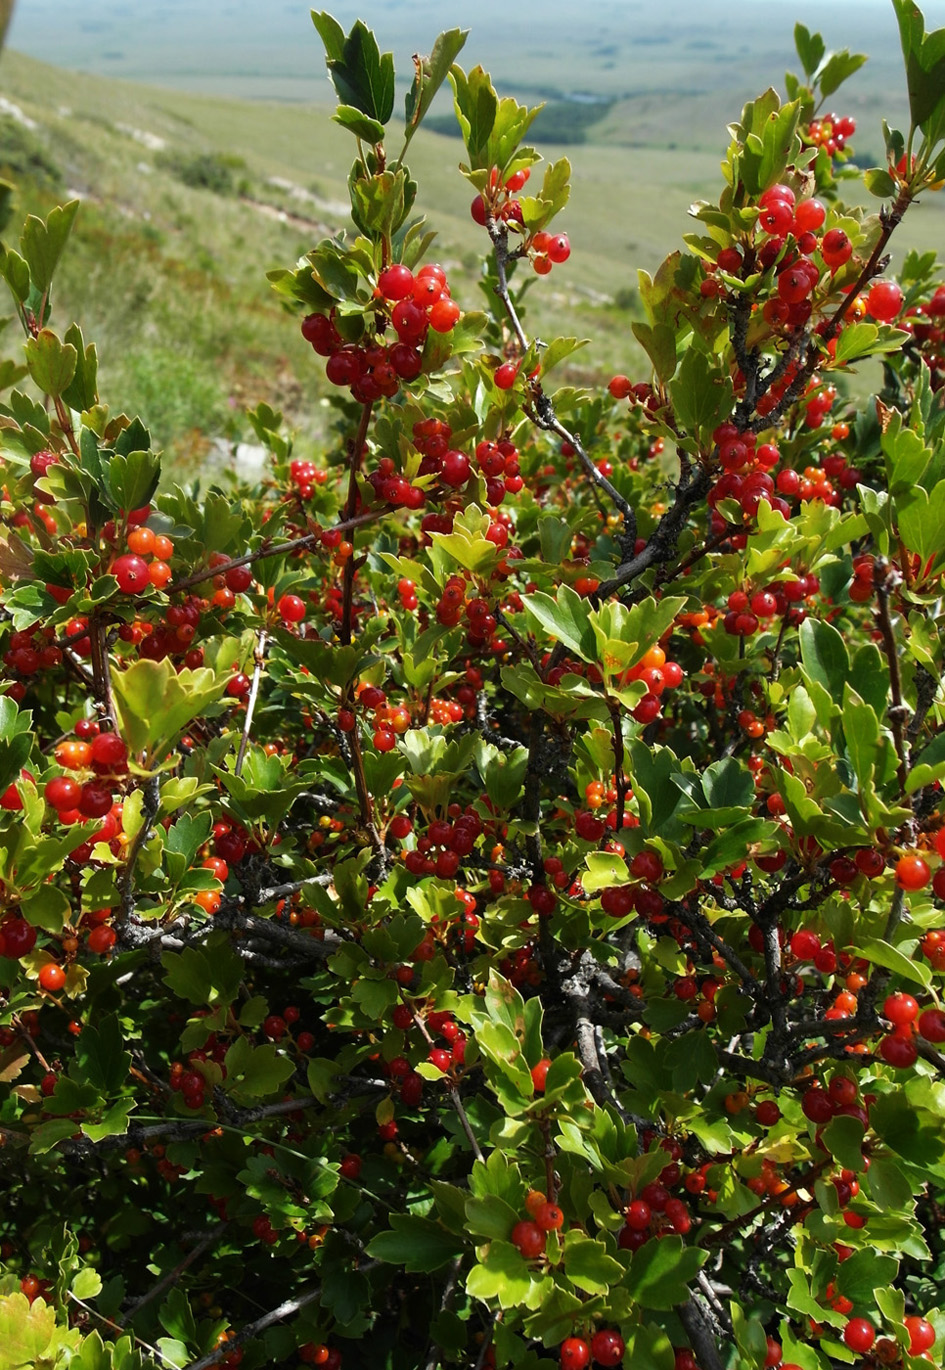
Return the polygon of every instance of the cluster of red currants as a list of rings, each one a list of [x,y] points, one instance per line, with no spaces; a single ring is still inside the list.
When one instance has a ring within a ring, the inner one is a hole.
[[[852,137],[856,130],[856,122],[850,115],[841,116],[832,112],[811,120],[801,132],[802,141],[807,145],[822,148],[831,159],[838,153],[844,150],[848,139]]]
[[[295,459],[290,463],[289,475],[297,497],[302,500],[310,499],[313,494],[315,486],[325,484],[328,478],[328,471],[318,467],[314,462],[303,459]]]
[[[939,286],[926,303],[912,306],[907,310],[899,325],[911,333],[913,341],[910,348],[916,350],[929,371],[930,385],[933,391],[939,391],[945,384],[945,286]]]
[[[375,294],[377,305],[377,332],[373,339],[361,343],[346,342],[337,328],[333,314],[312,313],[303,319],[300,331],[318,355],[326,357],[326,377],[332,384],[349,389],[353,398],[363,404],[396,394],[404,381],[415,380],[423,371],[423,346],[429,329],[444,334],[451,332],[461,316],[460,307],[452,300],[445,272],[436,263],[423,266],[415,275],[406,265],[395,263],[385,269],[378,278]],[[397,342],[385,343],[382,338],[389,324],[397,335]]]

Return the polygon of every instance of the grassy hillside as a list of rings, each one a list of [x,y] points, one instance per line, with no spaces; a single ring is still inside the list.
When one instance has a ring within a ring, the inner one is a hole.
[[[292,261],[346,222],[345,179],[354,144],[324,107],[212,97],[109,80],[50,67],[8,50],[0,60],[0,93],[33,127],[0,112],[0,159],[21,183],[21,210],[45,212],[58,200],[77,193],[84,202],[59,286],[56,314],[63,328],[75,317],[99,344],[103,393],[124,408],[139,410],[184,472],[205,463],[209,435],[244,435],[243,407],[262,399],[282,408],[305,436],[316,437],[326,425],[322,369],[265,281],[266,270]],[[540,335],[568,332],[595,338],[595,347],[580,355],[576,379],[593,383],[640,364],[627,310],[639,266],[652,270],[688,229],[687,208],[694,199],[717,193],[718,162],[726,140],[721,122],[711,131],[708,110],[720,101],[716,91],[691,125],[693,146],[626,146],[627,130],[655,143],[662,97],[654,92],[614,106],[600,132],[611,141],[563,149],[541,146],[546,157],[572,154],[575,192],[561,224],[571,235],[573,256],[531,295],[531,329]],[[455,138],[421,133],[412,145],[410,164],[421,185],[420,207],[440,236],[434,253],[448,268],[461,305],[477,305],[476,260],[485,238],[468,217],[470,191],[456,169],[461,147]],[[911,242],[928,247],[941,242],[944,205],[933,200],[912,219]],[[759,73],[759,87],[778,73]]]

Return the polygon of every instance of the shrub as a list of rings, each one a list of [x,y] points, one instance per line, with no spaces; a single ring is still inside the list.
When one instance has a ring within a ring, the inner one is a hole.
[[[732,130],[718,203],[694,207],[695,230],[640,289],[649,377],[614,376],[604,394],[555,385],[552,374],[580,342],[529,338],[521,281],[567,269],[568,162],[545,166],[525,140],[534,114],[455,64],[466,35],[450,30],[414,68],[402,145],[386,149],[395,71],[367,28],[313,14],[357,153],[349,181],[354,231],[270,276],[337,390],[338,444],[322,454],[300,451],[266,404],[249,414],[273,471],[259,487],[163,489],[147,426],[100,401],[95,350],[78,327],[50,328],[49,289],[78,204],[31,219],[0,261],[27,342],[3,370],[3,669],[0,703],[0,1125],[8,1190],[0,1227],[0,1368],[230,1365],[614,1367],[672,1370],[940,1363],[945,1039],[945,857],[941,605],[945,549],[944,291],[932,253],[886,274],[887,245],[905,213],[945,178],[942,32],[927,35],[911,2],[896,0],[909,77],[911,129],[886,131],[887,162],[863,177],[881,211],[848,210],[840,197],[853,121],[816,111],[863,60],[796,28],[802,75],[746,106]],[[410,139],[449,75],[487,260],[482,314],[453,299],[413,205]],[[884,361],[884,392],[859,408],[839,402],[835,379],[875,357]]]

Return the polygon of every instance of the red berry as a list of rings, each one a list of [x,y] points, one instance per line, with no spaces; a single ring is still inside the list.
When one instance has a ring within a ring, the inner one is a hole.
[[[910,1338],[909,1355],[917,1356],[930,1349],[935,1342],[936,1336],[934,1327],[924,1318],[917,1316],[907,1316],[903,1321]]]
[[[83,788],[75,781],[68,777],[55,777],[46,784],[44,792],[46,801],[60,813],[77,808]]]
[[[127,554],[120,557],[112,564],[111,571],[118,581],[119,588],[123,593],[131,595],[140,593],[150,585],[149,565],[142,557],[131,554]]]
[[[279,600],[276,607],[280,616],[285,622],[294,623],[300,622],[304,619],[306,610],[304,601],[298,596],[293,594],[284,594]]]
[[[40,968],[39,977],[39,982],[42,988],[48,992],[57,992],[64,986],[66,979],[66,971],[56,962],[49,962]]]
[[[912,996],[904,993],[898,993],[887,996],[883,1006],[883,1016],[899,1028],[914,1021],[918,1014],[918,1004]]]
[[[535,1223],[544,1231],[557,1231],[562,1227],[564,1220],[564,1212],[556,1205],[549,1202],[538,1208],[534,1215]]]
[[[396,301],[402,300],[413,294],[415,281],[412,272],[402,264],[393,264],[382,273],[378,280],[378,289],[385,299]]]
[[[446,333],[450,332],[460,317],[461,312],[459,307],[452,299],[441,297],[431,307],[429,313],[429,323],[431,328],[440,333]]]
[[[353,1181],[358,1179],[362,1168],[362,1160],[360,1156],[356,1154],[349,1154],[344,1157],[341,1162],[339,1168],[340,1174],[345,1178]]]
[[[561,1344],[560,1353],[560,1359],[562,1370],[582,1370],[589,1364],[591,1353],[589,1345],[583,1338],[575,1337],[569,1337]]]
[[[871,286],[866,299],[866,308],[871,317],[881,322],[890,322],[899,314],[903,300],[903,293],[896,281],[881,280],[876,282]]]
[[[914,1042],[908,1037],[899,1036],[896,1032],[885,1037],[879,1047],[879,1054],[886,1063],[898,1069],[905,1069],[911,1067],[917,1059],[917,1049]]]
[[[91,951],[97,954],[104,954],[114,946],[117,940],[117,935],[113,927],[107,924],[101,924],[90,931],[88,938],[88,946]]]
[[[103,732],[93,738],[91,744],[92,764],[106,768],[113,769],[123,766],[127,760],[128,752],[127,747],[120,735],[114,732]]]
[[[623,1358],[625,1350],[625,1344],[621,1335],[614,1330],[602,1329],[594,1334],[591,1341],[591,1356],[596,1363],[603,1367],[614,1367],[620,1364]]]
[[[918,1029],[921,1036],[930,1042],[937,1043],[945,1042],[945,1012],[936,1008],[930,1008],[923,1011],[918,1017]]]
[[[531,1073],[534,1088],[537,1093],[543,1093],[545,1089],[547,1075],[552,1063],[549,1058],[544,1058],[532,1068]]]
[[[902,856],[897,862],[895,869],[897,883],[903,890],[916,891],[924,888],[931,878],[931,872],[930,868],[923,858],[916,853],[910,853]]]
[[[544,1253],[546,1242],[546,1234],[534,1221],[522,1220],[513,1227],[510,1238],[513,1245],[517,1246],[524,1259],[533,1259]]]
[[[859,1353],[865,1353],[871,1348],[875,1339],[875,1331],[871,1323],[863,1318],[853,1318],[848,1321],[843,1333],[844,1342],[853,1351]]]

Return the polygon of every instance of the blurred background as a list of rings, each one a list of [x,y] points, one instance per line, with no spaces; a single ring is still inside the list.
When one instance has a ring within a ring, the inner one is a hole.
[[[221,444],[246,435],[244,407],[263,399],[282,409],[306,442],[318,439],[328,423],[322,369],[264,279],[267,270],[289,264],[346,221],[345,180],[355,142],[329,118],[333,104],[320,41],[301,0],[17,0],[0,63],[0,173],[18,182],[20,211],[46,212],[57,201],[77,194],[84,201],[60,285],[56,317],[64,329],[74,316],[99,346],[103,394],[117,407],[142,413],[181,474],[206,468]],[[574,167],[572,201],[557,223],[571,236],[572,257],[529,296],[531,330],[593,337],[570,380],[590,384],[644,366],[628,327],[637,310],[636,268],[652,270],[692,226],[686,212],[693,199],[718,197],[727,125],[747,101],[797,67],[792,36],[796,20],[822,32],[828,48],[866,52],[870,61],[833,98],[835,112],[855,117],[854,155],[865,166],[884,160],[880,121],[905,122],[905,91],[894,12],[890,0],[662,0],[598,0],[582,7],[571,0],[476,0],[475,5],[443,0],[344,0],[329,9],[346,28],[360,16],[394,54],[401,88],[409,85],[412,53],[428,51],[441,28],[470,28],[460,64],[486,66],[501,93],[543,106],[530,138],[547,159],[568,155]],[[469,217],[470,190],[456,170],[461,154],[447,89],[411,150],[410,165],[421,186],[419,206],[439,235],[433,254],[447,266],[462,306],[477,307],[477,258],[487,239]],[[900,246],[936,247],[945,227],[945,194],[917,206]],[[945,0],[926,0],[927,26],[945,25]]]

